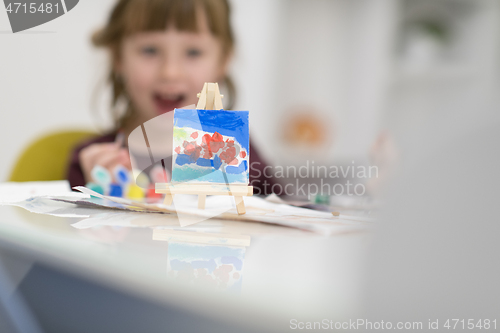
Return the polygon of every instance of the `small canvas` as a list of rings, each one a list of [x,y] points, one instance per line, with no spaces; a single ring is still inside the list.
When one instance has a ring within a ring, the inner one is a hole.
[[[172,172],[172,182],[223,184],[249,184],[249,111],[203,110],[199,109],[174,109],[173,147]]]

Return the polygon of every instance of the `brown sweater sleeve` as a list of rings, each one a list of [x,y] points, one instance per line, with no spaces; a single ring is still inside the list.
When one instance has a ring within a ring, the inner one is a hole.
[[[85,148],[92,144],[98,143],[102,143],[113,142],[116,136],[116,133],[111,133],[103,136],[88,140],[78,145],[72,152],[70,158],[69,164],[67,170],[67,180],[69,181],[71,189],[75,186],[85,186],[86,183],[80,163],[79,156],[80,151]]]

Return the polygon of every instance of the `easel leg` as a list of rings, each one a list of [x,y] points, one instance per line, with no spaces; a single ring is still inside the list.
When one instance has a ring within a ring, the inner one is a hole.
[[[172,194],[166,194],[164,200],[164,204],[168,206],[170,206],[172,204],[174,195]]]
[[[198,196],[198,209],[205,209],[205,205],[206,195],[202,194],[201,194],[199,195]]]
[[[238,214],[241,215],[246,213],[244,204],[243,197],[241,196],[235,196],[235,202]]]

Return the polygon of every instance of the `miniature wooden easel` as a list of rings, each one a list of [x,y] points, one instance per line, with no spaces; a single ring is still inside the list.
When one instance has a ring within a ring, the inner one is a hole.
[[[155,183],[155,192],[165,194],[164,204],[168,206],[172,204],[174,195],[177,194],[193,194],[198,195],[198,209],[205,209],[205,201],[207,195],[225,195],[234,196],[238,215],[246,214],[243,198],[243,196],[253,196],[253,186],[234,184],[206,184],[184,183],[174,184],[176,183]],[[223,110],[222,97],[217,83],[205,83],[202,92],[197,95],[199,99],[196,109],[215,110]]]

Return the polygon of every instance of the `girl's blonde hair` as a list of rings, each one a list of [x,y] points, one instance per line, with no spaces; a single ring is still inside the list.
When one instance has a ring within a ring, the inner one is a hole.
[[[210,32],[221,41],[223,54],[225,58],[229,57],[234,47],[234,38],[230,23],[230,8],[227,0],[119,0],[113,9],[105,27],[94,33],[92,37],[92,43],[97,47],[105,47],[110,51],[112,64],[109,69],[108,80],[112,87],[112,99],[111,103],[114,122],[117,127],[121,127],[132,114],[133,110],[129,106],[124,114],[120,114],[116,107],[118,102],[123,98],[128,99],[123,81],[115,71],[114,66],[120,59],[120,47],[124,38],[139,32],[164,30],[172,26],[180,31],[198,32],[198,17],[200,9],[205,14]],[[226,75],[224,82],[229,96],[226,109],[231,109],[234,104],[235,96],[235,88],[231,79]]]

